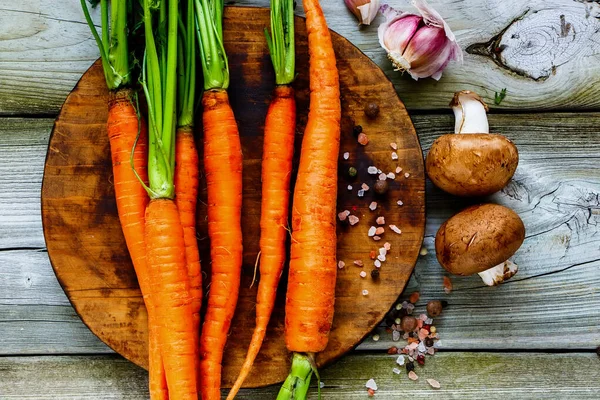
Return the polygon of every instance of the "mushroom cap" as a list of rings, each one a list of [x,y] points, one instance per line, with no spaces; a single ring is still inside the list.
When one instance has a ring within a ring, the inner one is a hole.
[[[443,190],[451,194],[461,196],[486,196],[501,190],[510,180],[514,174],[518,164],[518,152],[516,146],[508,139],[501,135],[484,133],[476,134],[447,134],[440,137],[433,143],[426,159],[427,174],[434,184]]]
[[[436,253],[439,263],[448,271],[453,274],[466,276],[481,272],[500,264],[507,260],[519,249],[525,238],[525,228],[521,219],[515,212],[503,206],[494,204],[484,204],[469,207],[455,215],[442,224],[437,233],[435,241]]]

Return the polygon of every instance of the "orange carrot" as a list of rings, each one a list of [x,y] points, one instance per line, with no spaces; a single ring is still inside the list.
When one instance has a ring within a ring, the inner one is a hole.
[[[305,398],[310,376],[315,369],[314,354],[323,351],[327,345],[334,312],[336,273],[336,224],[337,170],[340,135],[341,108],[338,71],[330,34],[318,0],[303,0],[308,36],[310,91],[310,108],[302,145],[299,168],[294,192],[292,212],[292,239],[286,303],[285,334],[286,345],[289,350],[295,352],[292,367],[292,372],[282,387],[278,399],[292,398],[296,399]],[[299,376],[295,370],[301,363],[313,367],[305,370],[305,376]],[[298,385],[303,395],[294,394]]]
[[[221,365],[224,349],[237,301],[240,281],[242,258],[241,208],[242,202],[242,154],[237,125],[228,98],[227,92],[223,90],[208,90],[203,94],[204,164],[208,194],[208,231],[210,242],[212,276],[207,308],[200,341],[201,371],[200,389],[203,400],[220,399]]]
[[[293,155],[296,118],[296,107],[293,87],[285,86],[277,86],[266,118],[262,164],[262,196],[260,225],[261,229],[260,244],[260,279],[258,288],[256,308],[256,324],[247,355],[239,375],[229,393],[227,399],[233,399],[249,373],[261,347],[274,306],[278,286],[286,258],[286,246],[289,200],[289,189]]]
[[[189,293],[189,286],[182,226],[180,222],[178,209],[174,201],[165,197],[151,200],[146,210],[146,229],[145,234],[148,266],[152,277],[151,285],[154,308],[156,317],[154,321],[159,334],[161,352],[165,368],[170,398],[181,400],[190,399],[197,400],[195,354],[191,299]]]
[[[238,376],[226,399],[233,400],[249,373],[262,345],[274,306],[278,286],[286,258],[286,241],[288,234],[289,191],[296,124],[296,114],[295,93],[291,85],[295,77],[294,8],[293,0],[272,0],[270,13],[271,33],[265,33],[276,77],[276,85],[267,115],[265,125],[262,164],[262,187],[260,253],[260,278],[257,295],[256,314],[256,324],[245,360]]]
[[[196,210],[198,190],[198,155],[194,141],[193,132],[190,127],[179,127],[176,134],[176,159],[174,180],[175,190],[175,200],[183,229],[190,294],[192,299],[192,312],[196,342],[199,342],[200,322],[200,312],[202,300],[202,284],[201,269],[196,232]],[[197,371],[199,369],[198,343],[196,344]]]
[[[133,90],[122,89],[118,91],[111,91],[109,95],[109,108],[107,124],[107,128],[111,150],[116,201],[120,222],[130,256],[132,260],[148,313],[149,327],[149,373],[150,379],[149,386],[152,399],[168,399],[167,389],[162,360],[157,344],[158,338],[151,322],[154,316],[149,294],[149,276],[146,263],[146,249],[144,237],[145,212],[149,199],[144,188],[135,175],[132,165],[141,180],[146,183],[148,178],[147,167],[147,128],[143,120],[139,122],[136,110],[132,103]],[[139,130],[139,137],[134,147]]]

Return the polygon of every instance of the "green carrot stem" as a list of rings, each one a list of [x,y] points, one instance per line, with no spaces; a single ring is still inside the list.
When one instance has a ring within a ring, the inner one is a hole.
[[[279,400],[306,400],[310,385],[310,381],[314,372],[318,379],[318,373],[311,355],[307,354],[293,352],[293,355],[290,373],[284,382],[280,390],[276,399]],[[319,390],[319,398],[320,396],[320,388]]]
[[[179,113],[177,125],[180,127],[190,127],[194,125],[194,114],[196,101],[195,97],[196,75],[196,40],[195,23],[194,0],[182,0],[182,13],[185,19],[179,18],[180,49],[178,63],[179,67],[179,86],[182,90],[179,94]]]
[[[228,62],[223,43],[223,36],[222,21],[224,4],[223,6],[223,0],[194,0],[196,11],[197,32],[200,50],[200,56],[204,78],[204,90],[219,89],[227,90],[229,84],[229,75]]]
[[[276,77],[276,84],[281,85],[289,85],[295,80],[295,52],[294,29],[294,0],[271,0],[271,35],[265,28],[265,33]]]
[[[144,0],[144,23],[146,46],[142,71],[142,86],[147,99],[148,107],[150,140],[148,164],[149,186],[149,195],[153,198],[174,198],[174,168],[176,107],[177,91],[178,15],[178,0],[163,0],[158,9],[158,26],[156,31],[160,38],[156,41],[153,26],[153,7],[152,0]]]

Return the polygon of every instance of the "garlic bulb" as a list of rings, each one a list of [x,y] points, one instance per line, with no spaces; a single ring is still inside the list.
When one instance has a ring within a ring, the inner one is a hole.
[[[440,79],[443,70],[452,59],[462,62],[462,52],[452,32],[440,15],[423,0],[413,0],[412,3],[420,13],[419,15],[398,11],[386,5],[382,6],[380,10],[387,20],[379,27],[378,32],[380,44],[387,52],[389,58],[397,70],[408,72],[415,79],[430,77],[436,80]]]
[[[358,18],[360,24],[369,25],[374,20],[377,15],[379,8],[380,0],[344,0],[346,5],[351,12]]]

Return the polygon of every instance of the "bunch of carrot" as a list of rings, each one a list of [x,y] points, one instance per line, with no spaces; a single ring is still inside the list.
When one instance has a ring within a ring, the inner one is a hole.
[[[134,6],[126,0],[101,0],[102,36],[97,33],[83,0],[83,10],[99,47],[108,88],[110,92],[107,129],[110,141],[117,205],[122,228],[148,312],[150,389],[151,399],[220,399],[222,357],[239,292],[242,258],[241,208],[242,198],[242,153],[237,125],[228,99],[229,69],[223,42],[223,0],[141,0],[145,43],[140,82],[148,107],[148,125],[140,118],[129,59],[127,35]],[[314,355],[325,348],[332,321],[336,272],[335,216],[340,115],[339,84],[332,43],[318,0],[304,0],[309,40],[311,107],[304,137],[292,210],[292,245],[286,305],[286,345],[294,353],[291,373],[277,398],[305,399],[311,376],[316,370]],[[257,296],[256,325],[246,360],[227,399],[233,399],[250,371],[261,346],[275,302],[275,295],[285,263],[290,184],[296,116],[294,91],[291,85],[295,77],[294,24],[293,0],[271,0],[271,33],[266,35],[277,80],[265,124],[262,179],[260,283]],[[204,165],[208,196],[208,225],[212,271],[204,324],[199,323],[202,300],[201,272],[195,228],[198,185],[198,158],[193,132],[196,103],[196,52],[198,48],[203,73],[204,91],[203,95]]]

